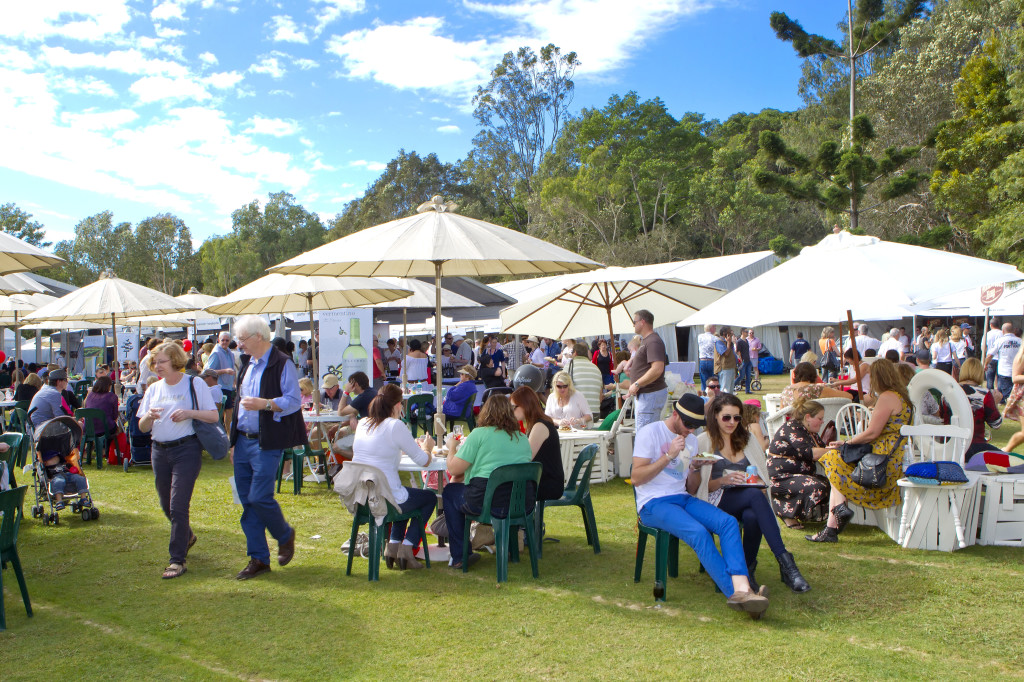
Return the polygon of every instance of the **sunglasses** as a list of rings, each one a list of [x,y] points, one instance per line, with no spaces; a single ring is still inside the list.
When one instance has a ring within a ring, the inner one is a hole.
[[[740,415],[720,415],[719,418],[724,422],[740,422],[742,418]]]
[[[720,389],[720,385],[713,385],[709,384],[705,387],[710,390],[716,390]]]
[[[567,389],[568,387],[568,386],[563,384],[561,385],[556,385],[556,388],[559,389]]]

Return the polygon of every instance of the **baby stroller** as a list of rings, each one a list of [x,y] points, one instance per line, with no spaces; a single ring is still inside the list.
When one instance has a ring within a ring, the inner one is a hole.
[[[139,418],[137,413],[143,396],[133,393],[126,401],[127,431],[131,455],[123,460],[124,471],[128,472],[131,466],[137,466],[141,465],[152,467],[151,454],[151,434],[142,431],[139,427]]]
[[[43,519],[44,525],[59,524],[58,512],[64,503],[69,502],[68,507],[75,513],[81,515],[83,521],[99,519],[99,511],[94,505],[88,483],[83,474],[80,474],[85,481],[86,488],[73,493],[54,490],[49,476],[43,462],[49,458],[47,453],[56,453],[64,460],[71,456],[72,452],[80,443],[83,432],[81,427],[71,416],[60,416],[45,422],[34,430],[33,474],[36,504],[31,509],[33,517]],[[63,474],[67,466],[63,460],[59,466]],[[55,498],[58,493],[62,498],[59,506]]]

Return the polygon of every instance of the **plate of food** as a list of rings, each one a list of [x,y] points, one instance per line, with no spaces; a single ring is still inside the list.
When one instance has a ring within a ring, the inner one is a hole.
[[[695,455],[691,458],[691,462],[700,463],[712,463],[722,458],[721,457],[712,453],[709,452],[705,453],[700,453]]]

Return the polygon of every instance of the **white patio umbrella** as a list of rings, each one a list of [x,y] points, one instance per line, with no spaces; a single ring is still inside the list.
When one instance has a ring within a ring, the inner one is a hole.
[[[436,339],[440,339],[442,277],[446,276],[533,275],[586,271],[601,267],[599,263],[526,234],[454,213],[455,205],[436,196],[418,207],[416,215],[368,228],[317,248],[270,268],[274,272],[314,275],[345,275],[414,277],[433,276],[437,285],[435,291]],[[440,363],[436,363],[436,412],[441,410],[441,390]]]
[[[18,333],[24,325],[24,315],[37,309],[57,298],[44,293],[34,293],[32,294],[18,294],[7,296],[0,296],[0,325],[13,327],[15,334],[15,361],[20,360],[21,345]]]
[[[216,301],[217,297],[200,293],[195,287],[191,287],[188,293],[174,298],[191,306],[192,310],[177,316],[190,320],[193,329],[192,348],[194,358],[198,351],[198,322],[211,322],[220,325],[220,317],[209,313],[204,310],[205,306],[209,305]]]
[[[52,293],[52,290],[33,279],[20,273],[12,273],[0,277],[0,294],[6,295],[21,294],[44,293]]]
[[[816,245],[804,248],[799,255],[739,287],[685,320],[685,325],[730,324],[741,326],[793,323],[828,323],[844,319],[851,328],[855,309],[860,320],[896,319],[914,315],[915,307],[936,297],[974,287],[1024,278],[1014,266],[939,250],[885,241],[869,236],[860,236],[837,230]],[[854,363],[859,384],[859,363]]]
[[[60,264],[65,262],[63,259],[32,245],[5,232],[0,231],[0,275],[25,272]]]
[[[225,316],[237,316],[251,314],[279,314],[299,312],[308,312],[310,316],[310,339],[315,377],[313,394],[315,406],[319,411],[319,368],[312,323],[314,310],[356,307],[397,300],[409,296],[410,291],[377,279],[366,277],[340,277],[289,275],[272,273],[246,285],[204,307],[209,312]]]
[[[678,279],[659,278],[633,279],[623,268],[611,267],[584,273],[574,273],[555,278],[546,285],[547,292],[542,296],[526,300],[504,309],[500,313],[503,332],[528,333],[555,339],[598,335],[607,331],[611,340],[615,335],[634,331],[633,316],[637,310],[645,309],[653,314],[659,325],[676,323],[721,297],[725,292],[719,289]]]
[[[28,322],[109,322],[112,329],[114,348],[118,347],[116,325],[119,320],[149,315],[164,315],[186,311],[188,306],[163,293],[136,283],[118,278],[111,272],[103,272],[97,281],[51,302],[25,317]]]

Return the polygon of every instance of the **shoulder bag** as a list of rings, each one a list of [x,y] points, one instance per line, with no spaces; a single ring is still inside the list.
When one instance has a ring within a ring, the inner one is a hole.
[[[198,438],[203,450],[208,451],[214,460],[220,460],[227,456],[229,445],[228,437],[220,421],[212,423],[207,423],[197,419],[193,419],[192,424],[194,431]],[[195,387],[195,379],[190,377],[190,391],[193,410],[198,410],[197,397]]]

